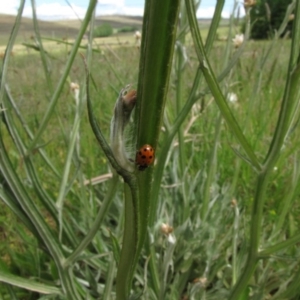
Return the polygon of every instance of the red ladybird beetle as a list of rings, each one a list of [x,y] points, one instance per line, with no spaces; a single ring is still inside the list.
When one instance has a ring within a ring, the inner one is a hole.
[[[151,145],[145,144],[137,151],[136,158],[136,164],[138,165],[138,169],[141,171],[145,170],[146,168],[154,162],[154,159],[155,155],[153,147]]]

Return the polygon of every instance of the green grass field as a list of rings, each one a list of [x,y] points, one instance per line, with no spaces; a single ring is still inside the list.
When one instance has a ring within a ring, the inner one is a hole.
[[[77,54],[46,127],[33,149],[29,148],[43,122],[63,73],[80,24],[74,22],[40,23],[45,52],[20,45],[24,42],[34,44],[30,36],[34,34],[30,20],[23,20],[8,66],[3,94],[1,134],[5,151],[23,194],[36,207],[67,258],[86,236],[98,216],[98,212],[112,193],[112,199],[103,216],[101,224],[91,242],[73,262],[71,267],[81,299],[115,299],[115,280],[119,251],[122,241],[124,214],[123,183],[118,179],[114,184],[112,179],[93,185],[86,185],[84,181],[113,172],[91,129],[87,114],[85,94],[85,71],[81,56]],[[134,278],[133,292],[144,292],[140,299],[228,299],[229,292],[243,272],[248,254],[253,206],[256,197],[258,176],[241,145],[222,116],[202,75],[199,80],[191,108],[169,146],[160,181],[154,177],[158,196],[154,225],[149,228],[146,240],[149,248],[143,247]],[[298,234],[299,228],[299,141],[298,114],[295,114],[277,161],[268,176],[259,243],[259,249],[271,250],[257,262],[255,271],[241,299],[298,299],[300,290],[296,283],[299,276],[299,243],[292,243],[273,252],[271,246],[283,243]],[[267,155],[277,123],[286,84],[291,40],[274,41],[248,41],[241,55],[223,80],[219,82],[224,95],[236,95],[236,101],[228,100],[228,104],[250,146],[260,161]],[[30,221],[7,178],[3,166],[1,170],[0,259],[0,299],[65,299],[60,293],[61,286],[59,272],[51,251],[43,244],[42,235]],[[105,137],[109,140],[110,123],[115,103],[121,89],[129,83],[136,89],[138,82],[140,51],[136,46],[133,33],[94,40],[91,70],[91,98],[94,111]],[[198,67],[198,59],[193,46],[191,36],[187,36],[184,60],[178,47],[175,51],[163,121],[156,151],[156,162],[151,169],[155,171],[159,164],[163,148],[181,111],[188,101]],[[240,49],[234,49],[229,36],[227,41],[215,41],[209,55],[211,66],[217,78]],[[0,24],[0,54],[4,52],[13,20],[0,18],[6,25]],[[131,24],[141,27],[141,20],[119,17],[109,21],[116,28]],[[135,129],[127,130],[128,154],[134,160],[136,150],[130,145]],[[79,84],[80,89],[78,104],[70,87],[71,82]],[[229,30],[227,24],[219,28],[218,36],[228,36]],[[202,36],[207,37],[209,24],[200,25]],[[44,284],[48,287],[45,292],[37,286],[33,289],[32,282]],[[163,233],[162,223],[172,226],[171,230]],[[78,52],[86,55],[85,40]],[[204,203],[208,203],[207,213],[203,215]],[[7,274],[16,275],[16,284]],[[150,129],[142,122],[143,131]]]

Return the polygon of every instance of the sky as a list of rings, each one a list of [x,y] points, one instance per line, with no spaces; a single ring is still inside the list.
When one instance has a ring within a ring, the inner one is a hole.
[[[35,0],[36,6],[36,11],[39,19],[46,20],[73,19],[83,18],[89,1],[85,0]],[[98,0],[97,11],[97,15],[110,15],[114,14],[143,16],[144,0]],[[210,18],[212,17],[217,0],[202,0],[200,7],[197,12],[197,16],[200,18]],[[0,13],[7,14],[16,15],[20,0],[0,0]],[[224,8],[221,17],[228,18],[232,12],[234,4],[238,0],[226,0]],[[30,1],[27,0],[23,15],[30,18],[32,15]],[[240,4],[241,10],[243,6]]]

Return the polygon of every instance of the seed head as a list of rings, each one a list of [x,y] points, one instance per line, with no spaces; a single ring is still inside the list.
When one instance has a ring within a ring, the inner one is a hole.
[[[255,6],[256,4],[256,0],[244,0],[244,5],[245,9],[251,7]]]
[[[168,235],[174,231],[172,230],[174,230],[172,226],[168,225],[169,224],[162,223],[161,225],[161,229],[160,227],[162,233]]]
[[[234,43],[235,48],[239,48],[242,44],[244,41],[244,34],[238,34],[232,39],[233,45]]]

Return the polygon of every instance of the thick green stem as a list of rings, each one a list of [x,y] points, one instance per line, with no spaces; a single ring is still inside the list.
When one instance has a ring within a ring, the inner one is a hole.
[[[138,229],[136,226],[138,217],[137,214],[137,207],[133,200],[130,189],[126,183],[125,185],[125,217],[124,230],[123,241],[120,259],[118,267],[116,282],[116,288],[117,300],[126,300],[130,293],[131,285],[135,264],[135,258],[137,254],[138,236]]]
[[[190,112],[193,105],[199,98],[199,93],[197,96],[197,91],[199,87],[202,73],[200,69],[197,70],[191,90],[187,100],[178,115],[171,129],[166,138],[163,142],[159,158],[158,163],[154,172],[153,197],[153,210],[150,211],[150,225],[154,223],[155,217],[156,208],[158,204],[158,197],[162,178],[166,160],[172,142],[181,125],[184,121]],[[216,37],[217,29],[221,18],[221,14],[224,4],[224,0],[218,1],[207,38],[205,46],[207,53],[209,53],[212,47],[214,41]],[[221,82],[230,71],[237,61],[238,57],[242,54],[240,50],[217,79]],[[203,92],[204,95],[207,92]],[[151,267],[151,261],[150,264]]]
[[[163,1],[147,0],[145,4],[145,11],[143,25],[140,65],[136,111],[137,137],[137,149],[146,144],[150,144],[156,151],[156,156],[159,157],[159,149],[157,149],[157,143],[160,133],[166,99],[169,83],[176,33],[178,15],[180,0],[167,0]],[[153,198],[152,190],[153,182],[153,166],[144,171],[138,173],[138,183],[140,192],[138,202],[138,212],[140,223],[138,224],[139,234],[137,254],[140,252],[147,234],[149,214],[156,215],[156,207],[153,203],[158,200]],[[150,267],[154,265],[150,263]]]

